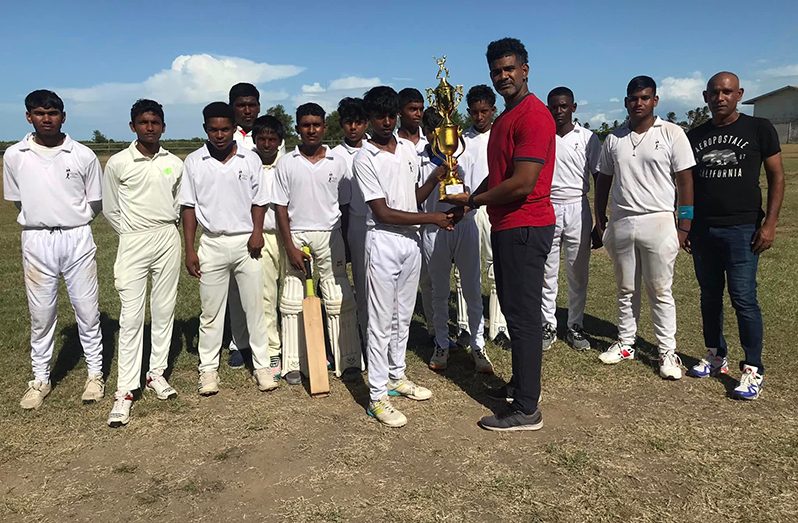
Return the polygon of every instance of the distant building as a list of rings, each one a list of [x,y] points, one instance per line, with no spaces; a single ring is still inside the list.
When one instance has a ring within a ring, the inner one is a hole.
[[[766,118],[772,122],[778,132],[781,143],[798,143],[798,86],[787,85],[781,88],[744,101],[744,105],[754,105],[754,116]]]

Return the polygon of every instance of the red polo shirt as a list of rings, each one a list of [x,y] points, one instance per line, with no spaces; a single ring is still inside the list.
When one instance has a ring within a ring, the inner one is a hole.
[[[538,226],[546,226],[555,224],[555,216],[550,199],[551,184],[555,162],[555,143],[556,126],[548,109],[534,94],[530,94],[515,107],[502,113],[493,124],[488,144],[488,189],[493,188],[513,175],[514,160],[537,162],[543,165],[534,189],[525,199],[502,205],[488,205],[487,209],[493,231],[500,231],[519,227]]]

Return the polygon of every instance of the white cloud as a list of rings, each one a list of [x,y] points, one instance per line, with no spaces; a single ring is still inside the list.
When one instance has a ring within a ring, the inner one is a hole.
[[[785,78],[798,77],[798,64],[793,64],[767,69],[762,72],[763,76],[774,78]]]
[[[615,97],[609,99],[609,102],[615,103],[619,103],[621,100],[619,98]]]
[[[318,82],[308,85],[303,85],[300,93],[292,98],[293,103],[297,106],[309,102],[315,102],[322,106],[326,111],[330,112],[336,109],[339,101],[345,97],[362,97],[365,91],[382,83],[379,77],[367,77],[347,76],[333,80],[325,87]]]
[[[57,90],[64,99],[79,103],[93,103],[149,97],[165,104],[176,103],[196,104],[209,102],[215,99],[226,100],[230,87],[235,83],[244,81],[256,84],[261,84],[294,76],[304,71],[303,67],[292,65],[273,65],[242,58],[204,54],[182,55],[175,58],[170,69],[161,70],[140,82],[128,83],[107,83],[85,88],[62,88]]]
[[[578,106],[583,106],[589,105],[589,102],[590,101],[582,99],[584,100],[580,100],[577,102]]]
[[[588,120],[592,126],[599,125],[604,122],[608,121],[608,116],[604,113],[599,113],[589,118],[589,120]]]
[[[667,77],[661,80],[658,92],[661,101],[668,103],[670,105],[676,104],[677,105],[691,107],[702,106],[704,103],[702,94],[706,85],[706,80],[700,72],[695,72],[692,76],[683,78]]]

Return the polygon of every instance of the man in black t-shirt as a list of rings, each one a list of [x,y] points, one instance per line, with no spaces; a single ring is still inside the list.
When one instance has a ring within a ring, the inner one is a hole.
[[[723,296],[725,281],[737,318],[740,340],[745,356],[740,365],[742,377],[733,394],[736,398],[752,400],[759,396],[763,383],[764,367],[761,360],[762,351],[763,325],[756,293],[756,274],[759,255],[771,247],[784,194],[784,175],[778,135],[769,120],[739,114],[735,108],[744,95],[737,76],[729,72],[721,72],[711,77],[703,94],[713,119],[687,133],[698,164],[694,169],[694,215],[688,245],[692,251],[696,275],[701,289],[701,307],[704,339],[708,355],[688,371],[689,375],[700,378],[728,372],[727,345],[723,335]],[[767,179],[768,191],[766,212],[763,212],[759,178],[763,163]]]

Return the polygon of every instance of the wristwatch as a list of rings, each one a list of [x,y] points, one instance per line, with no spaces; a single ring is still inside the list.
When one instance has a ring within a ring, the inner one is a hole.
[[[475,209],[479,208],[479,204],[476,203],[474,199],[475,199],[475,195],[473,193],[469,195],[467,202],[468,207],[472,208],[470,209]]]

